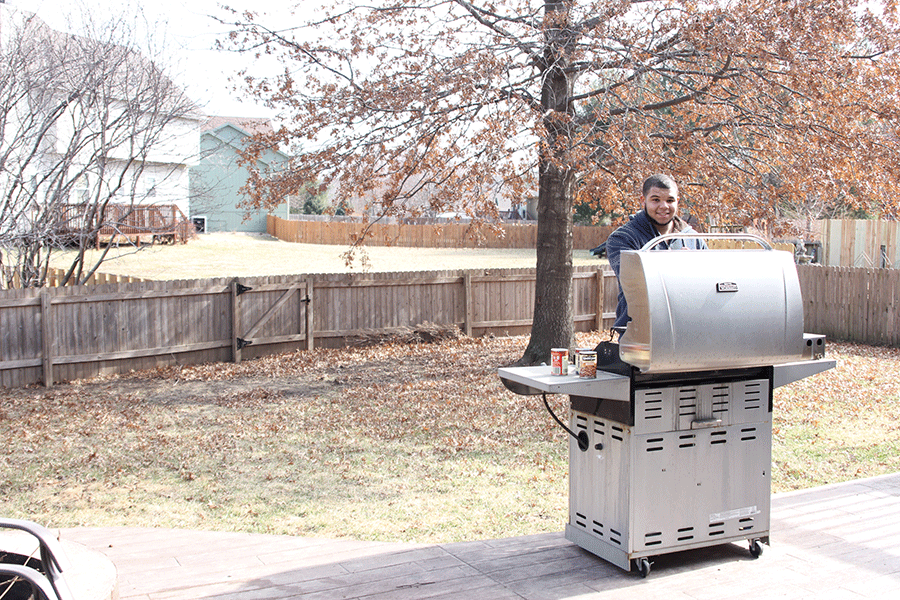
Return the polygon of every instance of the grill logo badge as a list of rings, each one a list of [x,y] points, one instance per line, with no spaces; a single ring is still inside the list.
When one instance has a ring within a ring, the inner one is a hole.
[[[738,286],[736,282],[719,282],[716,286],[717,292],[723,293],[724,292],[738,292]]]

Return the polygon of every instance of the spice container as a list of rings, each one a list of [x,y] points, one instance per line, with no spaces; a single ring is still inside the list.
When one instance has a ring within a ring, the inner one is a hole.
[[[568,375],[568,348],[553,348],[551,351],[551,375],[564,376]]]
[[[597,355],[595,351],[584,351],[580,353],[580,361],[579,378],[596,378],[597,364]]]
[[[577,348],[574,355],[575,371],[576,374],[580,374],[581,364],[581,353],[591,351],[591,348]]]

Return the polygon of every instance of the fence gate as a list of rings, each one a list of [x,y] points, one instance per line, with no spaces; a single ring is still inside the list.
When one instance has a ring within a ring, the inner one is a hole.
[[[231,283],[232,331],[232,349],[234,362],[241,362],[242,350],[252,344],[268,344],[306,342],[306,350],[314,349],[313,322],[313,280],[298,281],[293,283],[267,283],[245,286],[236,279]],[[280,332],[280,335],[272,335],[271,331]],[[296,331],[285,335],[286,331]]]

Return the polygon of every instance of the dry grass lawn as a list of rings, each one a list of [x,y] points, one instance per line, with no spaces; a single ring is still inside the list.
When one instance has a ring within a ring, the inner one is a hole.
[[[502,388],[496,368],[520,357],[526,338],[459,338],[435,344],[397,344],[285,354],[242,363],[175,367],[41,388],[0,391],[0,516],[31,519],[51,527],[116,525],[195,528],[381,540],[433,542],[479,539],[561,530],[567,519],[567,439],[536,397],[516,396]],[[900,471],[900,350],[830,343],[829,354],[837,359],[838,368],[775,391],[773,470],[774,492]],[[322,272],[344,269],[341,248],[288,244],[261,236],[208,235],[183,246],[157,246],[115,259],[104,270],[155,279]],[[521,267],[534,265],[534,252],[370,248],[368,267],[375,271],[429,269]],[[555,412],[565,414],[566,398],[551,397]],[[579,345],[594,345],[601,336],[580,334]],[[597,261],[583,252],[577,261]]]
[[[434,344],[393,345],[293,353],[240,363],[175,367],[43,388],[0,390],[0,435],[6,442],[0,453],[0,515],[27,518],[55,527],[115,525],[212,529],[379,540],[435,542],[492,538],[561,530],[567,519],[567,438],[536,397],[517,396],[504,390],[495,369],[519,357],[528,338],[461,338]],[[775,392],[773,483],[775,492],[900,471],[899,351],[833,343],[830,350],[839,367]],[[566,397],[550,396],[556,414],[566,414]],[[579,344],[594,344],[598,335],[581,335]]]
[[[283,242],[271,236],[260,234],[212,233],[197,236],[186,244],[143,246],[139,250],[129,247],[113,248],[100,270],[106,273],[158,280],[267,276],[318,273],[421,271],[490,268],[533,268],[537,260],[534,249],[471,249],[386,247],[372,246],[357,250],[349,264],[346,255],[350,247]],[[575,251],[574,264],[598,264],[599,260],[586,250]],[[71,253],[60,253],[52,264],[61,268]],[[87,263],[92,264],[99,251],[88,252]]]

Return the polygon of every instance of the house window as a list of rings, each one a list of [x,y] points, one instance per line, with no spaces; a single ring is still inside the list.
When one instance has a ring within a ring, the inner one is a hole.
[[[77,204],[84,204],[88,202],[89,198],[89,190],[86,176],[83,175],[78,177],[73,187],[72,197],[72,203]]]

